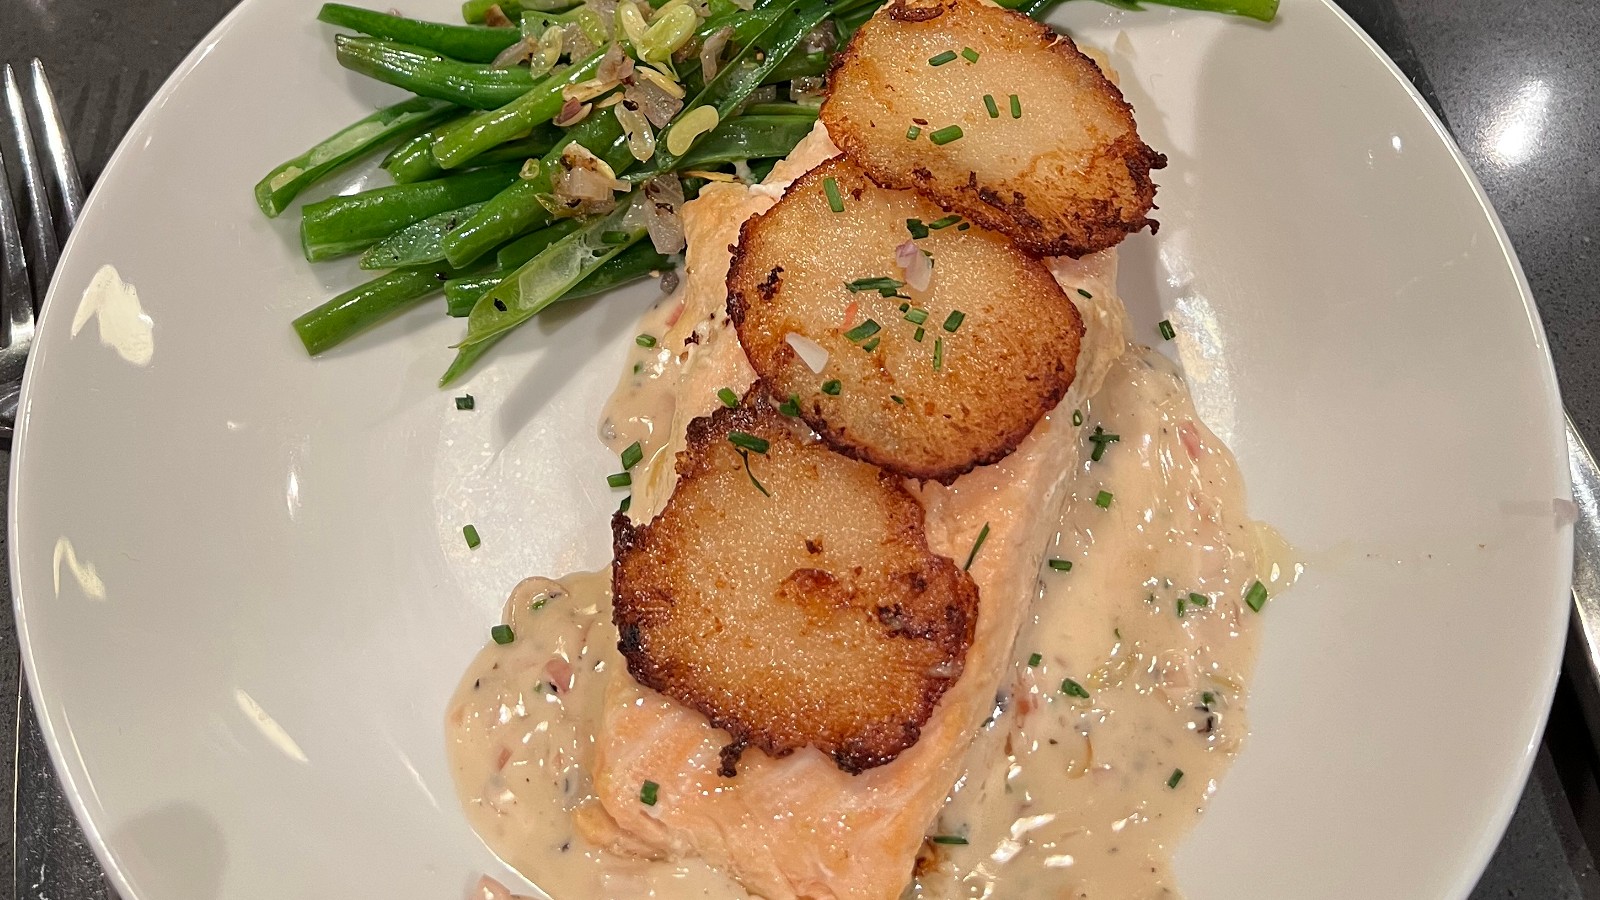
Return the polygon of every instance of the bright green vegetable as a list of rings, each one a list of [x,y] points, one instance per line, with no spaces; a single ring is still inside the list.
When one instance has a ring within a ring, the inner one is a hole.
[[[352,195],[334,197],[304,206],[301,227],[302,246],[308,260],[316,261],[359,251],[411,224],[431,216],[491,198],[516,178],[519,166],[501,165],[419,183],[379,188]]]
[[[303,190],[388,141],[429,127],[446,117],[451,109],[447,103],[417,97],[382,109],[331,136],[301,155],[280,165],[255,186],[257,204],[268,217],[276,217]]]
[[[812,129],[814,123],[811,118],[799,115],[743,115],[726,121],[696,145],[675,164],[679,171],[705,169],[737,161],[785,157]],[[661,173],[654,165],[619,177],[638,183]]]
[[[594,270],[591,274],[561,296],[562,302],[598,295],[612,289],[647,277],[653,272],[665,271],[674,268],[674,258],[660,254],[647,242],[640,242],[630,247]],[[482,295],[512,273],[512,269],[502,268],[488,273],[451,280],[444,284],[448,315],[455,317],[467,317]]]
[[[774,116],[801,117],[813,121],[819,118],[820,107],[788,102],[763,102],[749,104],[743,108],[737,118],[745,118],[755,116]]]
[[[505,245],[496,253],[496,263],[498,268],[509,270],[517,268],[533,258],[556,241],[575,231],[581,223],[576,219],[564,219]]]
[[[518,180],[504,189],[467,222],[443,237],[441,244],[447,258],[458,267],[467,266],[498,245],[552,220],[552,213],[539,199],[552,191],[551,177],[567,145],[574,142],[581,144],[614,168],[622,168],[634,161],[619,123],[613,115],[593,116],[566,132],[561,142],[543,157],[539,171],[534,177]]]
[[[321,9],[317,18],[322,22],[439,53],[461,61],[488,63],[522,37],[520,30],[513,28],[446,24],[416,20],[373,10],[328,2]]]
[[[410,183],[444,176],[447,172],[436,163],[431,150],[442,129],[433,129],[407,141],[395,149],[384,162],[383,166],[397,183]],[[550,150],[560,138],[561,130],[552,124],[537,126],[529,136],[507,142],[477,157],[468,165],[484,165],[502,162],[520,162],[541,156]]]
[[[426,218],[398,231],[369,248],[362,256],[359,264],[362,269],[385,269],[434,263],[445,259],[440,239],[447,233],[455,229],[482,208],[483,203],[475,203]]]
[[[427,50],[376,38],[337,35],[335,39],[337,60],[346,68],[423,96],[449,101],[458,105],[483,110],[496,109],[521,97],[533,89],[535,82],[528,69],[520,66],[497,68],[481,64],[460,62]]]
[[[464,348],[500,336],[526,321],[553,303],[592,272],[642,238],[645,232],[642,227],[627,228],[624,223],[630,205],[624,204],[611,214],[596,218],[560,240],[515,271],[480,299],[469,316],[467,334],[460,346]],[[626,243],[606,240],[607,233],[624,232],[629,236]]]
[[[552,120],[560,111],[564,103],[563,88],[592,78],[604,54],[604,50],[599,50],[562,72],[542,79],[520,96],[498,108],[473,115],[461,126],[442,136],[433,148],[435,159],[444,169],[453,169],[507,141],[527,135],[536,126]]]
[[[293,327],[310,355],[318,355],[388,318],[427,296],[441,289],[450,271],[443,267],[418,267],[393,271],[349,290],[295,319]]]

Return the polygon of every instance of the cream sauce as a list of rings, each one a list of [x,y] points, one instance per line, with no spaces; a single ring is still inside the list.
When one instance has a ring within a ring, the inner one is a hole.
[[[965,771],[932,832],[956,843],[930,843],[914,898],[1035,897],[1122,900],[1178,897],[1168,861],[1175,845],[1192,826],[1247,735],[1246,686],[1255,659],[1259,616],[1243,599],[1257,579],[1274,595],[1299,574],[1275,532],[1246,518],[1243,487],[1231,453],[1199,421],[1186,385],[1164,357],[1135,347],[1115,362],[1101,391],[1081,409],[1084,453],[1069,484],[1073,492],[1048,551],[1030,621],[1017,639],[1015,670],[997,702],[997,715],[974,744]],[[1115,436],[1097,463],[1091,459],[1096,428]]]
[[[503,861],[536,882],[545,895],[562,900],[573,898],[737,898],[747,896],[736,885],[698,861],[669,862],[643,859],[597,847],[584,840],[574,827],[575,817],[598,813],[590,774],[595,730],[607,670],[623,665],[611,620],[609,571],[572,575],[560,581],[531,577],[515,586],[501,620],[513,631],[509,643],[489,642],[469,666],[447,709],[447,748],[458,794],[474,830]]]

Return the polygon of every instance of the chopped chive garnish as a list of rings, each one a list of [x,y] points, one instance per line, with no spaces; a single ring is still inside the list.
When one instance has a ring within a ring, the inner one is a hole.
[[[1268,599],[1268,592],[1263,584],[1257,579],[1248,590],[1244,598],[1246,604],[1254,611],[1259,613]]]
[[[986,94],[983,99],[985,106],[990,118],[999,118],[1000,112],[994,97],[990,94]]]
[[[961,222],[961,216],[955,214],[951,214],[934,221],[935,222],[928,223],[928,227],[933,230],[939,230]]]
[[[1094,433],[1089,438],[1090,442],[1094,444],[1094,448],[1091,454],[1091,460],[1097,462],[1101,460],[1108,445],[1120,441],[1120,435],[1104,433],[1100,426],[1096,426]]]
[[[1203,705],[1210,706],[1215,703],[1215,693],[1208,691],[1202,693],[1201,697]]]
[[[641,373],[643,366],[641,362],[636,362],[633,366],[633,374],[637,375]]]
[[[921,133],[921,127],[914,125],[907,128],[906,139],[912,141],[917,140]]]
[[[1074,410],[1072,417],[1072,424],[1075,426],[1080,426],[1084,423],[1084,418],[1080,410]]]
[[[602,233],[602,242],[609,245],[619,245],[629,243],[631,238],[628,232],[622,231],[607,231]]]
[[[969,63],[974,63],[978,61],[979,57],[979,52],[970,47],[965,47],[961,52],[961,56],[965,58]]]
[[[1020,119],[1022,111],[1020,99],[1017,94],[1010,94],[1009,99],[1011,117],[1014,119]]]
[[[614,488],[629,487],[632,483],[631,476],[628,472],[623,472],[607,476],[607,482],[610,487]]]
[[[457,410],[473,410],[475,407],[475,400],[472,395],[468,394],[455,398],[455,405]]]
[[[765,439],[739,431],[729,432],[728,438],[729,442],[741,449],[760,454],[767,454],[770,448],[770,442]]]
[[[963,570],[970,570],[971,565],[973,564],[980,550],[987,538],[990,532],[990,525],[986,522],[980,531],[970,552]]]
[[[645,348],[652,348],[656,346],[657,340],[653,335],[647,334],[641,334],[636,337],[635,341],[638,346]]]
[[[911,308],[909,303],[902,303],[899,307],[900,312],[904,313],[908,312]]]
[[[957,310],[951,312],[944,322],[942,326],[946,332],[953,333],[957,331],[964,321],[965,315],[962,311]]]
[[[1061,692],[1067,695],[1084,699],[1090,699],[1091,696],[1089,692],[1077,682],[1069,678],[1062,681],[1061,688]]]
[[[1103,490],[1098,492],[1095,501],[1096,505],[1103,509],[1108,509],[1112,502],[1113,498],[1113,493]]]
[[[1171,789],[1175,789],[1183,779],[1185,773],[1180,769],[1174,769],[1171,775],[1167,781],[1167,786]]]
[[[1073,563],[1068,560],[1057,558],[1053,558],[1048,561],[1048,566],[1053,570],[1065,572],[1071,571],[1073,567]]]
[[[659,786],[656,782],[647,780],[643,784],[640,791],[640,800],[644,805],[653,806],[658,802]]]
[[[717,395],[720,401],[728,408],[736,408],[739,404],[739,398],[737,394],[729,388],[724,387],[718,390]]]
[[[843,335],[852,342],[860,342],[878,333],[882,327],[874,320],[869,318],[848,331]]]
[[[1093,295],[1089,292],[1080,288],[1076,292],[1085,299],[1093,299]]]
[[[845,284],[846,289],[853,293],[876,291],[886,297],[894,296],[904,284],[904,282],[885,277],[860,278]]]
[[[905,405],[905,400],[901,397],[897,395],[891,395],[891,400],[895,402],[896,404],[901,405]]]
[[[921,325],[925,323],[929,314],[927,310],[919,308],[910,308],[905,311],[905,319],[915,324]]]
[[[933,843],[943,845],[968,845],[968,839],[959,835],[938,835],[931,838]]]
[[[878,337],[874,337],[861,347],[866,352],[871,352],[877,349],[882,339]]]
[[[1209,605],[1209,598],[1205,595],[1197,593],[1190,593],[1188,597],[1189,602],[1192,606],[1199,607],[1205,607]]]
[[[623,498],[619,507],[618,511],[624,513],[628,512],[631,507],[631,494]]]
[[[781,414],[791,417],[799,417],[801,413],[797,395],[791,394],[788,398],[779,405],[778,409]]]
[[[914,218],[906,220],[906,226],[913,239],[922,239],[928,237],[929,233],[929,228],[919,219]]]
[[[1170,321],[1164,319],[1158,325],[1158,329],[1160,334],[1164,340],[1173,340],[1175,337],[1175,330]]]
[[[1031,654],[1028,660],[1028,667],[1035,667],[1041,664],[1042,660],[1042,655],[1036,652]]]
[[[957,227],[957,232],[963,232],[969,230],[971,226],[971,224],[967,222],[961,222]]]
[[[957,58],[957,53],[951,50],[947,50],[929,58],[927,63],[931,66],[938,67],[953,61]]]
[[[771,497],[770,493],[758,479],[754,475],[750,463],[750,454],[748,450],[740,449],[740,453],[750,481],[764,496]]]
[[[918,342],[923,342],[925,335],[925,329],[922,327],[918,327],[914,334],[914,340]]]
[[[515,635],[511,627],[503,624],[491,627],[491,636],[495,643],[499,645],[504,645],[512,643],[515,639]]]
[[[826,177],[823,181],[823,186],[830,209],[835,213],[842,213],[844,209],[844,202],[836,180],[832,177]]]
[[[622,465],[625,470],[630,470],[642,460],[642,446],[640,442],[636,441],[624,449],[620,455],[620,460]]]
[[[942,338],[936,338],[934,348],[932,366],[935,371],[942,371],[943,359],[943,351]]]
[[[464,538],[469,549],[475,549],[481,544],[481,540],[477,530],[474,525],[469,524],[463,527],[463,532]]]
[[[837,396],[841,393],[842,387],[840,380],[835,379],[825,382],[821,387],[822,392],[831,396]]]
[[[930,141],[936,145],[942,145],[953,142],[962,138],[965,134],[959,125],[951,125],[936,130],[930,133]]]

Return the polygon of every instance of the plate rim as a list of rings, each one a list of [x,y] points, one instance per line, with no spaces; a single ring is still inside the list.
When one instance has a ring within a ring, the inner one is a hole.
[[[23,676],[52,765],[74,817],[108,880],[124,900],[161,900],[138,889],[128,877],[100,824],[90,814],[83,787],[90,775],[68,759],[63,741],[47,712],[47,691],[34,665],[34,644],[20,584],[19,509],[25,483],[21,477],[28,460],[32,393],[41,355],[36,352],[29,356],[22,381],[13,449],[10,454],[6,511],[6,562]],[[1498,213],[1453,135],[1400,67],[1335,0],[1311,0],[1306,9],[1320,5],[1376,59],[1439,138],[1489,224],[1504,262],[1511,270],[1517,294],[1543,364],[1539,369],[1550,451],[1565,472],[1566,442],[1560,386],[1548,339],[1526,272]],[[1513,778],[1504,779],[1494,795],[1495,814],[1485,822],[1473,847],[1462,847],[1471,862],[1459,868],[1447,900],[1464,900],[1481,879],[1515,812],[1536,759],[1561,669],[1568,616],[1554,616],[1550,634],[1546,634],[1546,661],[1536,683],[1543,702],[1517,760]],[[240,0],[188,53],[147,102],[113,151],[86,201],[81,218],[90,218],[106,184],[121,178],[124,158],[171,96],[247,12],[264,0]],[[1564,567],[1558,571],[1556,609],[1569,605],[1574,531],[1569,525],[1554,537]],[[43,333],[44,323],[68,314],[57,309],[69,301],[58,299],[59,283],[52,281],[40,310],[36,333]],[[73,253],[82,229],[72,232],[61,251],[63,260]]]

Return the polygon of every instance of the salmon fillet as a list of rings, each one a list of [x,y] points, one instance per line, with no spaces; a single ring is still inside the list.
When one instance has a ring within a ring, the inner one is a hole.
[[[777,760],[755,751],[746,754],[734,779],[719,776],[719,752],[730,737],[712,728],[705,716],[640,686],[620,668],[613,669],[596,737],[593,777],[598,804],[579,817],[579,827],[595,844],[670,858],[697,856],[737,878],[750,893],[771,900],[895,900],[906,886],[927,829],[936,818],[1009,668],[1014,641],[1035,593],[1041,558],[1065,497],[1061,482],[1077,462],[1080,443],[1070,412],[1099,386],[1110,363],[1124,346],[1123,310],[1114,295],[1114,250],[1077,260],[1051,260],[1052,272],[1079,306],[1086,329],[1074,387],[1005,461],[965,474],[950,485],[906,483],[925,508],[930,549],[962,563],[986,525],[989,533],[969,572],[981,591],[978,618],[964,673],[942,698],[917,743],[889,764],[850,776],[813,748]],[[662,346],[679,348],[675,409],[666,444],[634,475],[633,520],[648,521],[664,506],[675,485],[674,461],[690,421],[717,408],[720,387],[742,394],[755,377],[726,314],[725,277],[742,221],[769,208],[793,179],[838,152],[821,124],[760,185],[712,184],[683,209],[689,249],[678,298],[684,310],[662,339]],[[653,806],[640,801],[644,783],[658,784]]]

